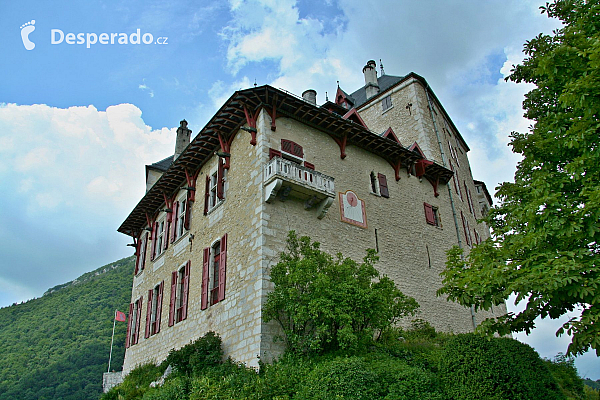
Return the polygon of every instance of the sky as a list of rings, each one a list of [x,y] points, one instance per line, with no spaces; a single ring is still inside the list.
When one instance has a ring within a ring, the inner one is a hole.
[[[530,86],[504,81],[512,66],[523,60],[522,44],[541,32],[549,33],[559,25],[539,12],[540,1],[420,0],[336,0],[122,1],[4,1],[0,1],[0,193],[0,307],[40,296],[50,287],[64,283],[100,266],[132,254],[131,239],[115,231],[145,193],[144,166],[173,154],[176,128],[184,117],[195,135],[234,91],[265,83],[300,95],[305,89],[316,89],[318,105],[334,95],[338,83],[349,93],[364,85],[362,68],[368,60],[382,61],[386,74],[402,76],[412,71],[426,78],[470,147],[469,157],[475,179],[485,181],[491,192],[501,182],[512,181],[518,157],[507,147],[510,131],[526,131],[531,122],[524,119],[521,103]],[[554,338],[557,321],[541,321],[531,335],[515,335],[520,340],[531,344],[545,358],[566,351],[569,337]],[[591,352],[575,360],[581,376],[600,380],[600,360]]]

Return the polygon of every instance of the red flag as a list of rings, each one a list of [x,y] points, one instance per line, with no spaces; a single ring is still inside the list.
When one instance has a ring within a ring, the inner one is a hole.
[[[126,318],[125,313],[121,312],[117,310],[116,312],[115,310],[115,320],[118,321],[122,322],[126,321]]]

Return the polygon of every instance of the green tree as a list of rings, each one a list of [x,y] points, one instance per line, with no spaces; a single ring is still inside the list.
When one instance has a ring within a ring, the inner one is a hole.
[[[444,285],[438,292],[463,305],[486,309],[504,302],[514,292],[518,301],[526,300],[526,309],[518,314],[511,313],[496,320],[489,320],[482,324],[481,331],[504,333],[524,331],[530,333],[537,317],[558,318],[569,311],[582,310],[581,316],[570,319],[556,333],[573,335],[567,354],[581,354],[590,348],[600,351],[600,257],[600,120],[600,5],[598,1],[578,0],[555,0],[540,9],[544,13],[563,22],[563,27],[548,35],[541,34],[524,45],[525,61],[514,67],[508,79],[517,83],[533,83],[537,87],[527,94],[524,102],[525,116],[534,122],[528,133],[511,133],[512,150],[524,157],[517,167],[514,183],[505,182],[499,186],[497,193],[501,203],[491,210],[486,220],[493,232],[493,238],[473,249],[465,260],[458,249],[449,251],[447,269],[442,273]]]
[[[345,350],[356,349],[373,341],[373,335],[393,325],[401,318],[415,313],[418,305],[414,299],[406,296],[397,289],[393,281],[385,276],[381,277],[373,265],[379,260],[374,250],[368,250],[361,264],[339,254],[335,258],[320,250],[319,243],[312,243],[309,237],[298,238],[293,231],[288,235],[287,252],[282,252],[280,262],[271,269],[271,279],[275,286],[268,298],[264,311],[267,322],[271,320],[277,321],[283,330],[287,347],[291,352],[309,353],[340,349]]]

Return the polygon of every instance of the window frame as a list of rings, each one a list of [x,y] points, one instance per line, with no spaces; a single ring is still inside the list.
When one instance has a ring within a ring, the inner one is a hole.
[[[393,106],[391,95],[391,94],[386,96],[381,100],[382,108],[382,113],[383,113],[392,108]]]
[[[180,196],[178,200],[177,199],[178,206],[176,218],[176,222],[175,241],[184,236],[188,231],[185,227],[185,215],[188,207],[187,194],[183,194],[185,195]]]
[[[436,227],[441,228],[441,221],[439,213],[439,207],[424,202],[425,215],[426,219],[426,223],[432,226]]]

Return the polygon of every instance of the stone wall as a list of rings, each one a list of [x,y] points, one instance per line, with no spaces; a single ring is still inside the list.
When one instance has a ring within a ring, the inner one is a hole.
[[[123,375],[121,371],[117,372],[111,372],[103,373],[103,383],[102,385],[103,389],[103,393],[107,393],[111,388],[118,385],[123,382]]]
[[[225,353],[237,360],[252,366],[257,365],[260,352],[260,320],[263,279],[261,256],[261,243],[262,179],[260,135],[258,146],[251,146],[249,135],[240,130],[231,145],[231,166],[226,175],[225,201],[203,216],[205,179],[217,167],[217,157],[213,156],[201,169],[197,179],[196,200],[193,204],[190,230],[153,261],[150,261],[150,243],[148,243],[145,269],[134,278],[131,302],[143,296],[139,342],[126,350],[123,370],[125,374],[138,365],[149,363],[158,363],[165,359],[171,349],[176,349],[202,336],[209,331],[214,331],[221,336]],[[205,309],[200,309],[203,249],[228,233],[225,300]],[[191,264],[187,319],[177,323],[173,327],[168,326],[171,273],[190,260]],[[162,281],[164,286],[160,333],[144,338],[148,290]]]

